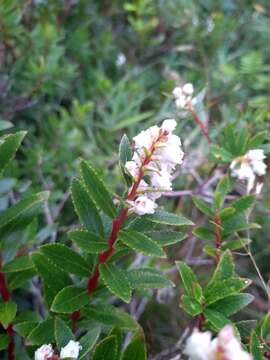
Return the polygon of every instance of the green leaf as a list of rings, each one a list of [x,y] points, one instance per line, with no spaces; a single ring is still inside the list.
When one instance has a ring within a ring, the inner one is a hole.
[[[131,287],[127,277],[124,272],[113,264],[109,263],[110,264],[102,264],[99,268],[101,277],[104,282],[106,286],[111,292],[124,301],[128,303],[130,302],[131,296]]]
[[[72,198],[75,210],[81,222],[86,228],[88,230],[92,232],[96,232],[103,237],[104,236],[103,225],[98,211],[95,205],[87,191],[82,183],[77,179],[73,179],[71,189]]]
[[[112,198],[104,183],[97,174],[93,168],[89,164],[84,161],[82,161],[80,166],[81,174],[87,190],[94,201],[98,207],[106,213],[109,217],[114,218],[116,214],[116,210],[112,200]]]
[[[254,360],[261,360],[265,359],[262,353],[261,349],[261,345],[259,337],[254,329],[251,334],[250,347],[250,351],[252,355]]]
[[[222,280],[221,281],[212,283],[210,286],[208,285],[204,294],[206,303],[209,305],[219,300],[231,295],[235,294],[239,292],[245,288],[250,284],[250,281],[246,279],[243,279],[235,277],[231,277],[230,279]]]
[[[199,284],[196,276],[190,267],[182,261],[176,261],[176,265],[179,272],[185,289],[190,297],[194,297],[197,299],[195,300],[200,300],[201,294],[202,294],[202,290],[200,284]]]
[[[153,112],[152,111],[148,111],[146,112],[138,113],[123,120],[118,122],[111,130],[114,131],[119,130],[123,128],[139,122],[144,120],[152,116],[153,114]]]
[[[144,233],[145,235],[149,237],[159,245],[162,247],[165,246],[171,245],[179,242],[183,240],[187,237],[187,234],[182,232],[176,231],[172,231],[163,230],[159,231],[148,231]]]
[[[80,344],[82,347],[79,354],[79,360],[82,359],[84,359],[86,355],[90,352],[96,343],[99,337],[101,331],[100,327],[97,327],[90,329],[84,336],[80,338]]]
[[[55,338],[58,349],[59,350],[66,345],[71,340],[75,340],[75,339],[71,330],[65,322],[65,321],[58,317],[55,318],[54,328]]]
[[[83,251],[92,254],[99,253],[106,250],[108,246],[107,242],[103,240],[100,236],[92,232],[90,232],[86,230],[72,230],[68,233],[68,237]]]
[[[231,217],[236,211],[235,212],[235,208],[231,207],[228,207],[223,209],[222,209],[219,214],[220,215],[221,221],[223,221]]]
[[[56,296],[53,302],[51,307],[51,311],[62,313],[71,313],[75,311],[80,309],[88,303],[89,303],[89,295],[86,290],[73,285],[70,286],[66,287],[59,292]]]
[[[207,309],[204,310],[204,313],[203,313],[206,318],[214,328],[217,331],[221,330],[225,325],[230,324],[231,324],[230,320],[226,318],[223,314],[217,311],[213,310],[211,310],[207,308]]]
[[[237,294],[228,296],[210,305],[208,308],[213,310],[218,311],[222,308],[222,314],[228,317],[236,313],[240,310],[245,307],[252,302],[254,298],[252,295],[245,293],[241,294]]]
[[[264,140],[268,133],[268,131],[262,131],[260,132],[259,132],[251,138],[249,139],[248,144],[248,148],[250,149],[254,149],[260,147],[264,141]]]
[[[121,360],[146,360],[147,358],[146,348],[144,338],[141,334],[136,334],[131,340],[127,347],[122,355]]]
[[[17,324],[13,325],[14,330],[21,336],[25,338],[29,336],[29,335],[38,324],[36,321],[24,321]]]
[[[139,268],[141,269],[136,269],[130,270],[127,274],[130,283],[133,289],[140,289],[155,288],[157,289],[167,287],[172,287],[174,286],[173,282],[172,282],[158,270],[153,268]]]
[[[179,214],[170,213],[165,211],[160,210],[156,210],[154,214],[149,215],[145,215],[145,218],[155,223],[173,226],[190,226],[194,225],[192,221],[189,220],[183,216]]]
[[[0,303],[0,323],[5,327],[11,323],[15,317],[16,315],[17,309],[17,305],[16,303],[12,301],[7,301],[9,302],[4,302]]]
[[[120,162],[124,165],[126,162],[131,160],[132,158],[132,148],[129,140],[126,134],[124,134],[120,142],[119,149],[119,156]]]
[[[35,266],[34,265],[29,255],[25,255],[23,256],[18,256],[13,260],[5,265],[2,270],[4,272],[17,272],[24,271],[30,269],[31,269]]]
[[[221,257],[219,262],[209,283],[208,286],[211,286],[214,282],[218,282],[230,278],[235,275],[234,268],[234,266],[232,256],[229,250],[227,250]]]
[[[36,252],[31,255],[31,258],[38,273],[41,277],[46,285],[45,287],[50,290],[49,295],[47,292],[47,300],[48,306],[50,306],[54,298],[59,291],[65,287],[71,284],[71,280],[70,280],[69,276],[53,263],[43,254]]]
[[[107,337],[98,343],[95,349],[95,351],[93,355],[92,360],[118,360],[117,357],[117,341],[116,337],[112,335],[112,336]]]
[[[28,197],[21,200],[14,205],[10,207],[6,210],[0,214],[0,228],[10,223],[10,222],[14,220],[24,213],[25,213],[38,204],[40,204],[48,199],[49,192],[45,191],[44,191]]]
[[[6,334],[0,334],[0,351],[1,351],[7,348],[10,341],[10,336]]]
[[[225,149],[216,145],[211,145],[210,149],[210,153],[211,155],[216,161],[220,161],[226,163],[230,162],[234,159],[233,158],[232,154]]]
[[[38,345],[50,343],[54,343],[55,342],[54,335],[54,322],[53,318],[47,318],[47,319],[38,324],[31,332],[26,340],[30,342],[34,345]]]
[[[53,244],[48,244],[40,247],[40,251],[45,255],[57,266],[64,271],[69,272],[78,276],[87,277],[90,275],[89,267],[86,261],[80,255],[69,248],[62,244],[57,243]]]
[[[255,200],[255,196],[253,195],[245,195],[247,196],[243,196],[239,199],[235,201],[230,205],[235,208],[236,212],[242,212],[246,210],[251,207]]]
[[[217,193],[218,191],[222,196],[223,199],[231,190],[232,186],[232,182],[231,178],[227,175],[224,175],[219,181],[217,185],[216,189]]]
[[[94,320],[102,324],[110,326],[117,326],[123,329],[130,330],[134,330],[138,328],[138,323],[128,313],[121,309],[111,306],[113,305],[106,304],[104,305],[97,305],[88,307],[83,309],[82,314],[91,320]]]
[[[3,172],[4,169],[12,158],[14,157],[17,150],[26,134],[25,130],[14,134],[10,134],[5,136],[0,139],[0,172]]]
[[[192,197],[192,199],[195,205],[201,212],[209,217],[213,217],[214,214],[209,203],[206,202],[200,198],[196,197]]]
[[[113,327],[109,334],[110,337],[112,335],[116,337],[117,345],[117,359],[120,359],[120,356],[122,351],[123,333],[122,329],[121,329],[118,327]]]
[[[203,309],[202,305],[192,297],[185,295],[183,295],[181,299],[181,306],[185,312],[186,312],[192,316],[195,316],[201,313],[202,313]]]
[[[204,240],[208,241],[212,241],[211,242],[215,239],[215,235],[212,230],[209,229],[205,227],[199,226],[194,229],[193,229],[192,233],[197,237]]]
[[[229,242],[223,242],[221,248],[223,250],[229,249],[230,250],[236,250],[244,247],[248,245],[251,241],[251,239],[247,238],[240,238],[240,239],[228,241]]]
[[[148,256],[162,257],[166,257],[166,255],[161,247],[154,241],[153,240],[142,233],[132,230],[121,230],[118,237],[125,245],[138,252],[140,252]]]

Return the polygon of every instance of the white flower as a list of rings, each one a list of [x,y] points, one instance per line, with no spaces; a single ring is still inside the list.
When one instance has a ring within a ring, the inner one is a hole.
[[[192,97],[194,90],[193,86],[191,83],[187,83],[181,87],[178,86],[174,88],[173,92],[172,92],[175,99],[175,104],[177,108],[181,108],[186,109],[188,106],[192,101]]]
[[[241,344],[235,336],[233,328],[231,325],[226,325],[218,334],[217,338],[211,340],[211,332],[200,332],[196,329],[187,341],[184,353],[189,356],[189,360],[253,360],[250,354],[243,350]]]
[[[144,195],[142,195],[138,197],[133,201],[127,201],[130,206],[129,212],[133,212],[139,215],[152,214],[154,213],[157,206],[155,202],[150,199],[146,196]]]
[[[121,53],[120,52],[117,56],[116,62],[116,66],[119,67],[123,66],[126,62],[126,58],[125,54]]]
[[[160,127],[155,125],[141,132],[133,138],[134,147],[135,151],[131,161],[126,162],[125,167],[133,177],[135,186],[137,186],[135,195],[132,192],[133,185],[130,189],[131,199],[127,201],[130,207],[129,211],[137,213],[139,215],[150,214],[154,213],[157,206],[154,201],[160,197],[164,191],[168,191],[172,190],[172,174],[177,164],[181,164],[183,159],[184,154],[181,148],[181,141],[179,137],[173,134],[177,124],[174,119],[165,119]],[[144,174],[150,177],[147,184],[143,179]]]
[[[188,338],[184,352],[185,354],[189,356],[189,360],[208,360],[209,353],[210,349],[211,339],[211,333],[209,332],[200,332],[196,330],[195,330],[189,338]]]
[[[194,88],[192,84],[190,83],[186,83],[183,87],[182,89],[183,93],[187,95],[192,96],[193,92],[194,92]]]
[[[50,344],[47,344],[43,345],[35,351],[35,360],[45,360],[53,356],[54,352],[53,353],[52,345]]]
[[[77,359],[79,355],[79,351],[80,351],[82,347],[81,347],[80,343],[72,340],[70,340],[66,346],[61,349],[60,355],[60,359],[67,358]]]
[[[234,176],[241,180],[247,180],[247,192],[250,192],[254,186],[256,178],[256,176],[262,176],[266,174],[266,170],[267,166],[264,162],[265,156],[263,150],[259,149],[253,149],[255,150],[250,150],[242,157],[236,159],[232,161],[230,167],[232,171],[232,176]]]

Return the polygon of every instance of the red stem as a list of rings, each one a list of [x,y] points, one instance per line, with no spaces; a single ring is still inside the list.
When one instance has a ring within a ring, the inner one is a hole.
[[[196,112],[194,110],[192,106],[193,105],[189,105],[188,110],[191,114],[195,122],[199,125],[201,130],[203,134],[207,140],[209,145],[212,143],[212,139],[211,141],[208,131],[208,130],[204,124],[200,119]]]
[[[220,249],[222,244],[221,229],[221,219],[219,213],[216,213],[214,217],[215,231],[215,246],[217,250],[216,255],[216,261],[218,262],[220,258]]]
[[[109,257],[113,254],[114,250],[114,245],[117,239],[118,234],[128,214],[128,208],[124,208],[120,213],[119,216],[112,221],[112,230],[107,242],[108,242],[108,249],[105,251],[99,254],[98,261],[93,275],[89,278],[87,288],[90,295],[95,289],[98,283],[100,274],[99,270],[99,266],[105,263]],[[139,174],[137,179],[134,183],[127,197],[127,200],[132,201],[136,197],[138,188],[142,178],[144,175],[144,166],[148,165],[155,150],[155,146],[163,137],[167,135],[164,131],[161,131],[158,138],[156,140],[152,145],[147,155],[143,161],[139,170]]]

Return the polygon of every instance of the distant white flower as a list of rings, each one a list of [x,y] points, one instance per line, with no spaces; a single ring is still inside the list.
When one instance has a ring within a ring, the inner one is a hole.
[[[77,359],[79,355],[79,353],[82,347],[81,347],[80,343],[72,340],[70,340],[66,346],[61,349],[60,355],[60,359],[68,358]]]
[[[235,337],[233,327],[230,325],[226,325],[219,333],[215,339],[211,340],[211,332],[200,332],[196,329],[187,341],[184,353],[189,356],[189,360],[252,360],[252,356],[250,354],[243,350],[241,344],[237,338]]]
[[[175,99],[175,103],[177,108],[181,108],[185,109],[187,108],[189,103],[191,103],[192,99],[193,91],[194,93],[194,88],[192,84],[191,83],[187,83],[181,87],[178,86],[174,88],[173,92],[172,92]]]
[[[35,351],[35,360],[45,360],[53,356],[54,352],[53,353],[52,345],[50,344],[47,344],[43,345]]]
[[[126,58],[125,54],[121,53],[120,52],[117,56],[116,62],[116,66],[119,67],[123,66],[126,62]]]
[[[256,178],[256,176],[262,176],[266,174],[266,170],[267,166],[264,162],[265,156],[263,150],[259,149],[253,149],[255,150],[250,150],[242,157],[236,159],[232,161],[230,167],[232,171],[232,176],[234,176],[241,180],[247,180],[247,192],[250,192],[254,186]],[[261,187],[258,189],[261,190]]]
[[[139,215],[152,214],[154,213],[157,206],[157,204],[146,196],[144,195],[142,195],[138,197],[133,201],[128,201],[128,203],[130,206],[129,212],[133,212]]]
[[[187,356],[188,355],[190,360],[207,360],[209,359],[209,355],[211,343],[211,333],[209,332],[200,332],[196,329],[189,338],[188,338],[184,352]]]

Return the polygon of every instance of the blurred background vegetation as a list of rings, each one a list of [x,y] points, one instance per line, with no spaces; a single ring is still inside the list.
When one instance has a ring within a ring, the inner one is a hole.
[[[207,121],[213,139],[219,139],[227,125],[232,123],[236,129],[245,127],[251,135],[264,131],[269,142],[270,96],[270,1],[233,0],[16,0],[0,0],[0,127],[3,133],[18,130],[27,130],[28,134],[17,157],[17,163],[9,167],[0,183],[0,209],[4,209],[23,194],[43,190],[51,190],[50,198],[36,224],[32,224],[28,234],[34,247],[52,238],[66,242],[66,230],[77,222],[69,196],[70,179],[76,175],[79,157],[91,160],[116,193],[122,190],[117,151],[120,138],[125,132],[131,137],[140,130],[167,117],[176,117],[179,123],[178,132],[183,141],[186,159],[183,169],[175,181],[175,190],[193,189],[196,185],[196,177],[207,182],[212,165],[207,160],[207,144],[190,117],[176,112],[171,92],[178,83],[193,82],[199,100],[197,106],[202,120]],[[173,296],[158,294],[158,301],[149,302],[142,317],[151,354],[175,343],[188,323],[178,305],[180,289]],[[255,216],[262,229],[253,234],[255,257],[266,278],[269,278],[270,268],[269,262],[270,200],[267,196],[269,187],[265,186],[263,195],[264,201],[257,206]],[[255,279],[254,291],[259,301],[244,315],[254,317],[267,310],[267,303],[248,260],[239,256],[239,271]],[[200,221],[200,216],[192,207],[190,197],[165,199],[166,205],[177,212],[179,208],[196,222]],[[201,244],[196,242],[189,257],[200,256],[202,261],[194,264],[202,268],[201,277],[208,271],[206,256],[201,254]],[[171,250],[171,267],[174,259],[186,256],[190,249],[187,242]],[[265,147],[266,154],[270,149]]]

